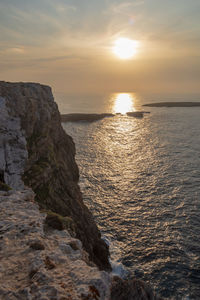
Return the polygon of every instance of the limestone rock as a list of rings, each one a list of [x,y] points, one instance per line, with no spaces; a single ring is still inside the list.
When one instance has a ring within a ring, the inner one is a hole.
[[[75,160],[75,147],[72,138],[65,133],[61,125],[60,115],[52,94],[51,89],[47,86],[31,83],[14,83],[0,82],[0,93],[1,105],[3,113],[3,130],[4,134],[0,142],[0,154],[1,160],[0,171],[3,170],[5,182],[15,188],[19,188],[23,186],[21,179],[21,175],[26,161],[25,172],[23,177],[25,184],[32,188],[36,195],[36,199],[39,203],[41,208],[50,210],[63,216],[67,216],[73,220],[77,239],[81,240],[84,248],[89,254],[90,259],[97,264],[100,269],[109,270],[111,269],[108,258],[109,254],[108,247],[105,242],[101,239],[101,235],[95,223],[92,215],[83,202],[81,193],[78,185],[79,173]],[[27,158],[26,145],[27,143],[28,159]],[[10,121],[4,121],[8,119],[9,114]],[[17,147],[13,144],[17,142]]]
[[[114,277],[112,281],[111,290],[111,296],[110,300],[162,300],[161,298],[156,295],[151,287],[141,280],[134,279],[124,280],[118,277]]]
[[[15,189],[19,189],[24,187],[23,181],[21,179],[21,175],[23,174],[26,160],[28,156],[26,148],[26,140],[21,130],[20,119],[19,117],[10,117],[9,113],[9,109],[6,104],[7,103],[5,98],[0,96],[0,177],[0,181],[6,184]]]
[[[99,271],[96,266],[91,267],[85,261],[85,253],[79,240],[72,238],[66,230],[63,231],[53,230],[49,232],[44,231],[44,221],[46,217],[45,213],[40,213],[38,206],[34,201],[34,193],[29,189],[19,191],[5,192],[0,194],[0,258],[1,262],[0,267],[0,299],[11,300],[29,300],[56,299],[54,300],[69,299],[77,300],[89,299],[108,300],[110,292],[110,275],[103,271]],[[63,251],[63,244],[70,249],[70,251]],[[96,298],[91,298],[95,293],[99,296]],[[71,245],[76,245],[76,249]]]

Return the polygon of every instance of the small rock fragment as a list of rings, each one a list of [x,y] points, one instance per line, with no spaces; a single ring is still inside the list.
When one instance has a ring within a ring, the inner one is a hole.
[[[80,246],[78,242],[78,240],[73,240],[68,244],[70,245],[72,249],[76,251],[76,250],[80,250]]]
[[[54,269],[56,267],[54,263],[52,261],[49,256],[46,256],[45,261],[45,265],[48,270]]]
[[[37,240],[35,241],[30,244],[30,248],[34,250],[44,250],[45,248],[44,244],[39,240]]]

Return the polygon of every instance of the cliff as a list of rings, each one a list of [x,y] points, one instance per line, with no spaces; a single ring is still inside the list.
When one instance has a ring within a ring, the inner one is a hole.
[[[45,225],[46,221],[46,214],[40,212],[37,205],[34,200],[34,193],[29,189],[25,188],[18,191],[15,190],[0,192],[0,259],[1,263],[0,268],[0,299],[5,300],[50,300],[62,300],[74,300],[99,299],[103,300],[108,299],[110,292],[110,275],[104,271],[99,271],[95,266],[91,266],[87,253],[83,249],[80,241],[74,238],[65,230],[55,230]]]
[[[65,133],[61,125],[59,112],[50,88],[39,84],[29,83],[12,83],[0,82],[0,88],[1,106],[4,107],[4,119],[9,113],[10,118],[8,126],[10,133],[13,129],[15,137],[11,139],[9,133],[4,140],[4,154],[0,153],[1,156],[6,156],[1,160],[5,163],[0,165],[0,171],[5,180],[12,188],[17,188],[17,181],[23,172],[23,180],[26,185],[32,188],[36,195],[36,200],[42,209],[49,210],[71,219],[71,226],[74,230],[75,236],[81,240],[84,248],[89,254],[91,260],[101,269],[110,270],[110,266],[108,258],[109,254],[108,248],[103,240],[91,214],[83,202],[81,193],[78,185],[79,173],[75,160],[75,147],[72,138]],[[16,150],[13,143],[17,140],[21,141],[17,149],[20,153],[19,158],[19,162],[15,162]],[[24,185],[21,181],[18,187]],[[27,156],[26,147],[28,151],[28,159]],[[23,137],[21,132],[25,132]],[[11,153],[13,148],[15,153]],[[17,127],[17,134],[15,131]],[[23,170],[25,166],[25,173]]]
[[[78,184],[79,172],[75,160],[75,148],[72,138],[65,133],[61,125],[60,116],[49,87],[31,83],[12,83],[0,82],[0,262],[0,298],[7,300],[36,300],[41,299],[78,300],[111,300],[158,299],[150,287],[138,280],[123,280],[103,270],[111,270],[108,247],[104,242],[90,212],[84,204]]]

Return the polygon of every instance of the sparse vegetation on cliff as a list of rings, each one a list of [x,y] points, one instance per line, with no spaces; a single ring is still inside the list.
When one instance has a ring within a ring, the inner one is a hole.
[[[4,183],[0,181],[0,191],[7,191],[11,190],[11,187]]]
[[[71,236],[75,236],[76,232],[76,227],[72,219],[73,218],[67,217],[63,217],[62,215],[55,213],[51,211],[44,211],[47,215],[45,221],[45,225],[54,229],[61,230],[68,230],[69,233],[70,231]]]

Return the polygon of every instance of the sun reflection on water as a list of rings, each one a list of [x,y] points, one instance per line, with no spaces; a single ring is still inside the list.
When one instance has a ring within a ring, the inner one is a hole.
[[[113,107],[113,113],[117,113],[126,114],[128,112],[133,111],[135,110],[134,105],[134,96],[132,94],[126,93],[118,93],[113,96],[114,100]]]

